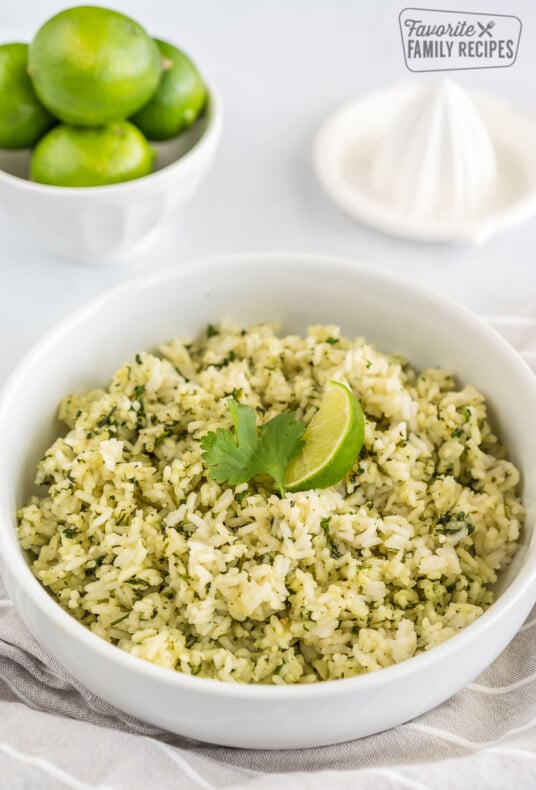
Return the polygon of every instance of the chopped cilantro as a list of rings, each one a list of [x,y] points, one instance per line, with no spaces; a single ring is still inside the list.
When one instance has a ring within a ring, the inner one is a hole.
[[[231,350],[227,356],[219,363],[213,363],[212,366],[217,369],[221,369],[227,367],[231,362],[235,361],[236,357],[235,351]]]
[[[162,444],[166,438],[168,438],[171,434],[171,430],[165,428],[161,434],[157,436],[155,440],[154,447],[156,448]]]
[[[472,413],[470,408],[464,406],[462,410],[465,420],[465,422],[468,422],[470,420]]]
[[[332,520],[329,518],[321,518],[320,525],[326,536],[326,541],[328,546],[330,550],[331,557],[335,559],[341,558],[342,554],[338,547],[336,543],[329,533],[330,521]]]
[[[460,511],[457,513],[449,513],[442,514],[439,518],[435,528],[436,533],[448,535],[457,534],[464,526],[466,527],[468,536],[473,533],[475,528],[472,523],[468,520],[467,513]]]
[[[68,527],[63,529],[63,534],[68,538],[74,538],[78,533],[78,529]]]
[[[328,535],[331,518],[321,518],[320,522],[320,526],[327,536]]]
[[[136,363],[138,364],[142,364],[142,362],[140,354],[136,354],[135,359]]]
[[[129,616],[130,612],[122,616],[111,622],[111,626],[117,625],[119,623],[123,621]]]
[[[106,426],[110,426],[114,425],[117,426],[117,421],[112,421],[112,418],[117,409],[117,405],[114,405],[111,409],[109,413],[105,415],[102,415],[96,424],[96,428],[102,428]]]
[[[463,435],[464,431],[461,427],[458,427],[453,430],[450,434],[452,438],[459,438]]]
[[[219,335],[219,331],[211,324],[208,324],[206,332],[207,338],[210,338]]]
[[[328,344],[333,345],[339,342],[340,340],[341,339],[337,338],[331,336],[327,338],[326,338],[324,342],[325,342]]]
[[[343,555],[334,540],[331,536],[327,540],[330,550],[330,554],[333,559],[338,559]]]

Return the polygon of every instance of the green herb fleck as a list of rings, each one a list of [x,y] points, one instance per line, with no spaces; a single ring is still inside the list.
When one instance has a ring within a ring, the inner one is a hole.
[[[112,421],[112,418],[117,409],[117,405],[114,405],[111,409],[109,413],[105,415],[102,415],[98,422],[96,423],[96,427],[100,429],[106,426],[110,426],[114,425],[117,426],[117,421]]]
[[[168,438],[171,434],[171,430],[167,429],[164,429],[162,433],[156,437],[154,445],[155,449],[156,448],[162,444],[166,438]]]
[[[453,430],[450,434],[452,438],[459,438],[463,435],[464,431],[461,427],[458,427]]]
[[[68,527],[63,529],[63,534],[68,538],[74,538],[78,533],[78,529]]]
[[[326,338],[325,341],[328,344],[333,345],[341,341],[339,340],[341,339],[330,336],[331,337]]]
[[[235,361],[236,357],[235,351],[231,350],[227,356],[221,362],[217,363],[213,363],[212,366],[217,369],[221,369],[227,367],[231,362]]]
[[[208,324],[206,332],[207,338],[210,338],[219,335],[219,331],[211,324]]]
[[[342,554],[334,540],[329,533],[330,524],[331,518],[321,518],[320,525],[326,536],[326,541],[328,546],[330,550],[331,557],[335,559],[341,558]]]
[[[114,626],[118,624],[123,621],[129,616],[130,612],[126,614],[113,621],[111,621],[113,622],[109,625]]]
[[[435,528],[436,533],[448,535],[452,535],[456,534],[465,526],[468,536],[472,534],[475,528],[472,523],[468,521],[467,514],[460,510],[458,513],[448,513],[442,514],[439,518]]]
[[[124,526],[130,524],[131,513],[127,511],[122,511],[118,517],[116,519],[116,525],[120,526]]]

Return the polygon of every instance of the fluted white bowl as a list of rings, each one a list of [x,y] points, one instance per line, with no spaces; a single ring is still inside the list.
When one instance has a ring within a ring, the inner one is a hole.
[[[77,188],[43,185],[28,180],[31,150],[17,151],[0,150],[0,206],[9,212],[25,232],[34,234],[47,248],[62,257],[87,264],[99,265],[123,261],[151,241],[166,218],[191,200],[214,158],[222,128],[222,105],[217,92],[211,86],[206,111],[189,129],[174,139],[161,143],[150,142],[156,152],[155,171],[147,176],[130,181],[106,186]]]
[[[478,675],[503,650],[527,616],[536,598],[536,379],[512,348],[483,322],[455,303],[403,280],[368,267],[332,258],[267,254],[198,261],[126,283],[80,309],[46,335],[17,367],[0,398],[0,568],[13,603],[38,641],[87,688],[123,710],[153,724],[196,739],[240,747],[271,748],[308,747],[339,742],[375,733],[413,718],[445,700]],[[283,331],[303,332],[310,323],[337,322],[347,336],[363,335],[387,352],[404,354],[419,368],[437,365],[456,371],[461,381],[474,383],[485,393],[497,429],[522,473],[527,519],[519,552],[497,585],[497,600],[481,617],[446,642],[400,664],[360,677],[284,687],[237,684],[190,676],[146,662],[102,640],[62,609],[34,577],[16,539],[15,510],[29,497],[37,461],[59,432],[55,417],[58,401],[67,393],[104,385],[114,370],[141,349],[150,349],[177,335],[194,335],[225,316],[245,325],[255,321],[281,321]]]

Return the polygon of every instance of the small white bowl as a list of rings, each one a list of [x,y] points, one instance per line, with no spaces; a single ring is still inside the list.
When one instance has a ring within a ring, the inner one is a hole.
[[[263,748],[298,748],[329,744],[369,735],[416,717],[451,696],[488,666],[508,644],[530,611],[536,597],[536,379],[508,343],[464,308],[419,286],[371,268],[327,257],[268,254],[241,256],[198,261],[124,284],[85,306],[48,333],[16,368],[0,399],[0,567],[13,603],[36,638],[67,670],[95,694],[135,716],[172,731],[201,740],[238,747]],[[482,616],[451,639],[425,653],[372,674],[347,679],[283,687],[236,684],[185,675],[138,659],[99,638],[63,610],[33,576],[16,538],[15,509],[29,496],[37,462],[59,431],[55,417],[58,401],[67,393],[104,385],[112,372],[141,349],[149,349],[174,336],[196,334],[224,316],[242,323],[281,320],[284,331],[303,332],[310,323],[337,322],[348,336],[364,335],[386,352],[405,354],[418,368],[438,365],[455,371],[462,381],[475,383],[486,395],[497,430],[523,474],[523,499],[528,511],[523,543],[515,559],[497,584],[497,600]]]
[[[206,111],[189,129],[174,139],[161,143],[150,142],[156,151],[155,170],[151,175],[123,183],[98,187],[73,188],[44,185],[32,182],[28,177],[31,151],[0,151],[0,202],[24,228],[26,232],[34,233],[45,246],[60,256],[74,261],[96,265],[120,262],[149,243],[169,214],[189,202],[211,164],[221,135],[223,115],[221,101],[216,91],[210,86]]]

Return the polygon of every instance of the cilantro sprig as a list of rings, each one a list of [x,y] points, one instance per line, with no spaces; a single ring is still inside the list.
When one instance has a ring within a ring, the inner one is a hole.
[[[257,428],[255,410],[230,398],[227,402],[233,421],[234,430],[219,429],[204,436],[201,440],[202,458],[210,469],[210,476],[218,483],[226,482],[232,486],[247,482],[257,475],[264,474],[271,476],[282,497],[286,492],[284,482],[286,470],[290,462],[300,451],[303,445],[304,422],[296,419],[296,413],[292,411],[284,411]]]

